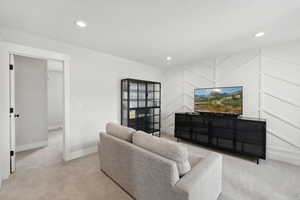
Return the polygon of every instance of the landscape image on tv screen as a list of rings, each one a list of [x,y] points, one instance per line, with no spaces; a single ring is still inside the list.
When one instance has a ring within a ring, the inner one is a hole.
[[[217,112],[223,113],[227,113],[242,114],[243,100],[243,88],[241,87],[221,87],[219,88],[213,88],[195,89],[194,103],[194,107],[195,111],[210,112],[219,113]]]

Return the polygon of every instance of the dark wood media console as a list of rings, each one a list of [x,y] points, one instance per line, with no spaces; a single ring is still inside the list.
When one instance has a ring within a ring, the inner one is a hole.
[[[203,145],[224,150],[242,155],[253,157],[257,159],[257,164],[259,164],[259,159],[266,159],[266,122],[264,119],[248,118],[232,115],[200,112],[198,113],[175,113],[175,137],[178,139],[186,140]]]

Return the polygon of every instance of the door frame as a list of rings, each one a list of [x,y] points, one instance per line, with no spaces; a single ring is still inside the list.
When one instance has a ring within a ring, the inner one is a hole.
[[[9,124],[9,131],[10,135],[9,136],[10,138],[10,173],[13,173],[15,171],[16,167],[15,155],[16,151],[16,144],[15,135],[16,126],[15,107],[15,67],[14,56],[13,54],[9,54],[9,69],[10,67],[9,74],[9,96],[10,108],[9,117],[10,115]],[[11,68],[12,65],[12,70]],[[13,154],[11,154],[12,153],[13,151]]]
[[[47,59],[57,60],[63,62],[63,76],[64,82],[63,80],[64,96],[64,123],[63,146],[63,157],[64,161],[68,161],[72,159],[70,155],[71,151],[70,134],[70,56],[56,52],[41,49],[33,48],[15,44],[12,44],[8,46],[8,52],[7,57],[9,58],[10,55],[16,55],[35,58],[40,59],[44,59],[49,60]],[[11,133],[9,133],[10,137]]]

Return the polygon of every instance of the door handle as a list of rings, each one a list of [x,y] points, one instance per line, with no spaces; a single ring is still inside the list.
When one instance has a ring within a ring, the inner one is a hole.
[[[19,118],[21,116],[19,114],[15,114],[14,116],[15,118]]]

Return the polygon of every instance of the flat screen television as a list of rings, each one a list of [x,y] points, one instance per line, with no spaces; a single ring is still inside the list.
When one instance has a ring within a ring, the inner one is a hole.
[[[199,88],[194,90],[194,110],[197,111],[202,112],[223,113],[234,114],[238,115],[242,114],[243,110],[243,87],[239,86],[237,87],[227,87],[205,88]]]

